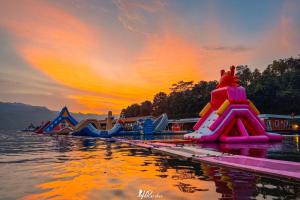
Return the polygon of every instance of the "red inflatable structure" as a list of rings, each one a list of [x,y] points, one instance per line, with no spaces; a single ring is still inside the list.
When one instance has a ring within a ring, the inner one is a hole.
[[[250,100],[247,99],[245,88],[239,85],[239,79],[235,74],[235,68],[233,65],[229,71],[222,70],[220,81],[216,89],[211,92],[211,101],[203,109],[200,113],[201,119],[195,124],[194,128],[195,132],[185,135],[185,138],[195,140],[201,142],[213,142],[217,141],[222,142],[236,143],[243,142],[262,142],[282,140],[282,136],[277,134],[267,133],[265,130],[264,122],[258,117],[259,111]]]

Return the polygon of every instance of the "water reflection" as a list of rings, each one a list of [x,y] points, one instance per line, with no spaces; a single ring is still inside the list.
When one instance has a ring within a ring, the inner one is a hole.
[[[282,151],[282,143],[267,143],[247,144],[229,144],[223,143],[219,144],[213,143],[208,143],[204,144],[198,144],[199,147],[213,150],[226,153],[241,155],[248,156],[265,158],[268,157],[268,151]]]
[[[216,188],[216,192],[221,194],[221,197],[218,199],[255,199],[259,198],[264,199],[300,199],[300,184],[281,180],[274,179],[263,177],[258,176],[254,174],[232,169],[216,167],[204,164],[202,164],[202,169],[205,175],[205,176],[209,177],[209,180],[214,180]]]
[[[85,138],[83,139],[82,140],[82,146],[81,150],[86,151],[92,150],[96,148],[97,146],[96,140],[97,141],[95,138]]]
[[[172,157],[155,154],[148,150],[134,147],[127,144],[107,142],[92,138],[53,137],[30,135],[19,135],[11,133],[11,135],[1,136],[2,140],[0,144],[0,186],[0,194],[2,199],[118,199],[137,199],[137,194],[140,189],[153,191],[156,195],[158,193],[165,199],[244,199],[257,198],[282,199],[286,197],[293,199],[300,198],[299,184],[257,176],[255,174],[181,160]],[[280,147],[276,144],[263,148],[262,145],[246,147],[252,149],[268,149],[267,157],[270,151],[283,150],[287,147]],[[229,147],[225,148],[237,149],[245,147]],[[205,148],[214,148],[210,146]]]
[[[53,136],[53,138],[56,142],[54,147],[56,148],[54,149],[60,152],[63,152],[72,151],[75,145],[76,145],[73,140],[72,140],[67,136],[59,136],[55,135],[57,136]]]
[[[300,162],[300,154],[299,139],[299,135],[295,135],[297,136],[286,136],[281,145],[281,147],[280,151],[270,151],[268,155],[269,158],[276,159]]]
[[[280,180],[266,178],[262,177],[257,185],[256,191],[256,195],[263,198],[282,199],[299,199],[300,188],[300,184],[287,183]]]
[[[217,192],[221,194],[221,198],[219,199],[249,199],[254,196],[255,191],[256,187],[256,183],[259,182],[259,177],[258,177],[253,174],[235,170],[229,170],[225,168],[220,168],[203,164],[202,163],[202,168],[205,175],[209,177],[209,179],[215,181],[216,191]]]
[[[285,136],[283,142],[277,143],[268,143],[246,144],[217,144],[213,143],[199,144],[195,145],[201,148],[204,148],[221,152],[234,154],[241,155],[256,157],[267,158],[281,160],[293,161],[300,162],[300,156],[299,135],[293,136]]]
[[[163,135],[165,134],[148,134],[150,135],[144,134],[138,134],[134,135],[128,135],[118,136],[121,138],[125,138],[131,140],[158,140],[175,139],[181,139],[184,137],[181,135],[177,135],[167,134]]]

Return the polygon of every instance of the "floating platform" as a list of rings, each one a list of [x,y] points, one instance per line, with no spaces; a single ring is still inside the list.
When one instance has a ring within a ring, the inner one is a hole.
[[[151,150],[155,153],[160,153],[169,155],[183,159],[190,160],[196,162],[203,162],[209,164],[214,165],[241,170],[258,174],[287,179],[294,181],[300,182],[300,163],[262,158],[251,157],[245,156],[236,155],[225,153],[204,149],[190,145],[191,146],[184,146],[182,143],[181,146],[176,142],[171,142],[172,140],[164,142],[160,141],[148,141],[130,140],[115,138],[116,141],[127,143],[138,147],[145,148]]]
[[[300,181],[300,163],[285,161],[276,160],[261,158],[250,157],[244,156],[235,155],[231,156],[212,157],[198,158],[200,161],[209,163],[210,164],[224,166],[238,169],[256,173],[263,174],[285,178],[290,179],[296,181]]]

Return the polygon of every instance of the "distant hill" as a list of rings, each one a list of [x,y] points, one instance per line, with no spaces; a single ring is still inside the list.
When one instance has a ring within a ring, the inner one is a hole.
[[[58,115],[59,111],[52,111],[45,107],[39,106],[34,106],[21,103],[16,103],[0,102],[0,130],[19,130],[27,127],[31,122],[35,125],[40,125],[41,122],[51,120]],[[76,113],[71,113],[73,117],[79,121],[83,119],[89,118],[104,119],[107,115],[90,114]]]

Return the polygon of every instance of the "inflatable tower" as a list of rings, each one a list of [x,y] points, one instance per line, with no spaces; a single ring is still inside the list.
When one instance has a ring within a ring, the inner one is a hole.
[[[112,129],[113,125],[112,124],[113,118],[114,118],[112,114],[112,111],[108,111],[107,119],[105,120],[107,120],[106,125],[106,130],[108,130]]]
[[[211,101],[204,107],[200,113],[201,119],[195,124],[194,128],[195,132],[184,135],[185,138],[195,140],[199,142],[223,142],[232,143],[255,142],[259,142],[278,141],[282,140],[282,136],[277,134],[267,133],[265,130],[264,122],[258,117],[259,111],[250,100],[247,100],[245,88],[239,85],[239,79],[235,74],[235,68],[233,65],[228,72],[221,70],[221,77],[216,89],[211,92]]]

